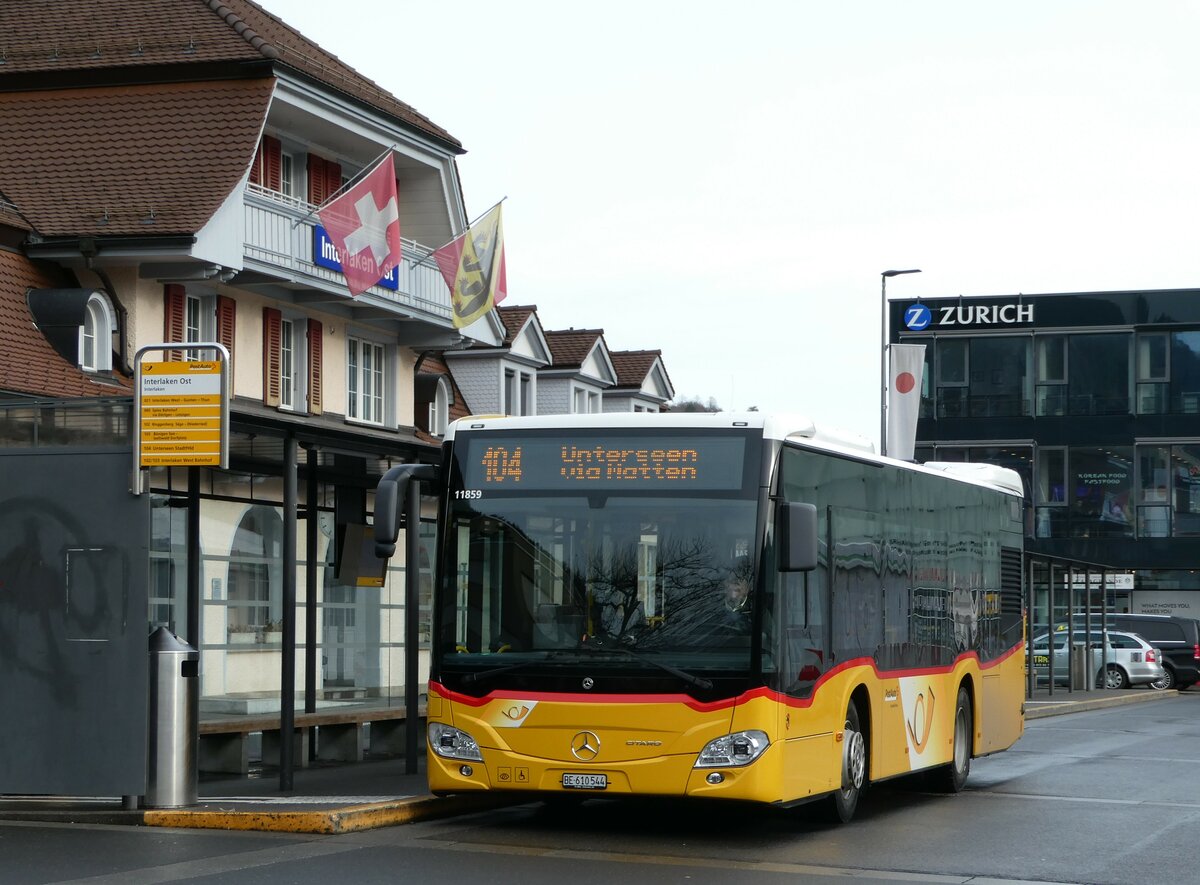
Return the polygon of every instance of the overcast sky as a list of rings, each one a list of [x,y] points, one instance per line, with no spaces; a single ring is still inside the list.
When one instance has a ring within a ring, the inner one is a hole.
[[[808,0],[539,2],[368,0],[260,0],[267,8],[458,137],[469,152],[459,160],[468,215],[475,216],[504,196],[510,304],[536,304],[545,329],[602,328],[611,350],[660,349],[679,397],[713,398],[724,408],[799,412],[878,442],[881,330],[880,271],[920,267],[924,273],[889,280],[889,298],[1065,292],[1199,286],[1197,220],[1200,211],[1200,53],[1196,48],[1200,3],[1178,2],[845,2]]]

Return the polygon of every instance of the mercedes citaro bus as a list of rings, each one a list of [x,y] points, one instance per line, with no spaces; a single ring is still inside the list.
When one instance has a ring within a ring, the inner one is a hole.
[[[973,758],[1009,748],[1023,733],[1022,486],[1014,471],[980,465],[912,464],[876,456],[862,440],[823,432],[806,419],[758,414],[632,414],[459,419],[447,432],[436,486],[440,498],[427,730],[429,787],[438,794],[515,790],[548,798],[666,796],[793,805],[820,799],[834,819],[849,820],[867,784],[917,772],[947,791],[961,790]],[[729,593],[738,582],[750,585],[749,595]]]

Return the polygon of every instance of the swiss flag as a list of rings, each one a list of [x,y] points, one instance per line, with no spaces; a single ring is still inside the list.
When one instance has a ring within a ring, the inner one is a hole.
[[[352,297],[356,297],[388,274],[400,262],[401,248],[396,177],[390,151],[367,175],[318,212],[319,218],[337,249],[345,278]]]

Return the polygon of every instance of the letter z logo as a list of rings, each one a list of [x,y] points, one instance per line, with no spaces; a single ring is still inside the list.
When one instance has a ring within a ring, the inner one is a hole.
[[[921,331],[928,327],[932,319],[932,315],[929,308],[921,304],[916,304],[909,307],[905,310],[904,319],[907,328],[912,331]]]

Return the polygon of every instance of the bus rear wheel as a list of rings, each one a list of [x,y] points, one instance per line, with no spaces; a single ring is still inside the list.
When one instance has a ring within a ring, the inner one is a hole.
[[[961,791],[969,775],[971,760],[973,725],[972,706],[970,696],[965,687],[960,687],[958,693],[954,714],[952,758],[950,763],[931,772],[933,788],[941,792],[956,793]]]
[[[830,797],[831,817],[836,821],[847,823],[852,819],[866,781],[867,757],[867,747],[866,738],[861,729],[856,705],[852,701],[847,709],[843,732],[841,774],[841,787]]]

